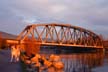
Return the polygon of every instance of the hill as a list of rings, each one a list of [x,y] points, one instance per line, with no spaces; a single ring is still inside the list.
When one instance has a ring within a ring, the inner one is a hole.
[[[106,40],[104,41],[103,42],[104,47],[108,49],[108,40]]]
[[[17,35],[10,34],[5,32],[0,31],[0,37],[4,39],[16,39],[17,37]]]

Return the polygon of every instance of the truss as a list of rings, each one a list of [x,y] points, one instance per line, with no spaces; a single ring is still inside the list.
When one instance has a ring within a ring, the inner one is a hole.
[[[99,48],[97,47],[102,48],[103,46],[103,44],[101,38],[97,35],[91,31],[80,27],[74,26],[72,26],[68,24],[32,24],[34,25],[30,25],[25,28],[19,35],[17,39],[18,41],[19,39],[20,43],[24,43],[31,42],[31,41],[35,43],[36,42],[37,42],[44,45],[58,45],[67,46],[71,46],[86,47],[95,47]]]

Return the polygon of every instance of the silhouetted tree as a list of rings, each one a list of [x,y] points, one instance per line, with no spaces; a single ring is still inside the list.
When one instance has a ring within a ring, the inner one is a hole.
[[[0,32],[0,50],[2,47],[2,36]]]
[[[7,46],[6,39],[4,39],[2,38],[2,34],[0,32],[0,49],[4,49],[8,47]]]
[[[6,39],[2,39],[2,47],[0,48],[4,49],[8,47],[7,42],[6,44]]]

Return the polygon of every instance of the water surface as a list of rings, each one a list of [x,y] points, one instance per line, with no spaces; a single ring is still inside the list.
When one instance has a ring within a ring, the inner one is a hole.
[[[107,70],[108,70],[107,66],[108,68],[108,56],[107,52],[106,54],[102,52],[92,52],[86,53],[88,52],[84,53],[86,52],[81,53],[83,52],[79,53],[81,52],[78,53],[72,52],[70,53],[60,53],[56,55],[58,55],[62,58],[61,59],[65,66],[63,70],[65,72],[100,72],[98,70],[100,69],[97,67],[101,67],[106,69]],[[41,50],[42,55],[43,53],[47,58],[51,55],[49,54],[55,54],[57,53],[53,50],[49,50],[45,49],[46,50]]]

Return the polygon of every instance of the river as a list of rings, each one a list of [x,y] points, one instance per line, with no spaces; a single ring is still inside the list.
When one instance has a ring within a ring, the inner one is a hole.
[[[108,70],[108,53],[104,54],[106,53],[100,52],[83,52],[79,53],[81,52],[74,53],[76,52],[72,52],[70,53],[60,53],[56,55],[59,55],[61,57],[61,61],[64,63],[64,67],[63,71],[66,72],[107,72]],[[52,55],[53,53],[56,54],[54,50],[44,49],[46,50],[41,50],[41,54],[43,54],[47,57],[49,57],[51,53]]]

